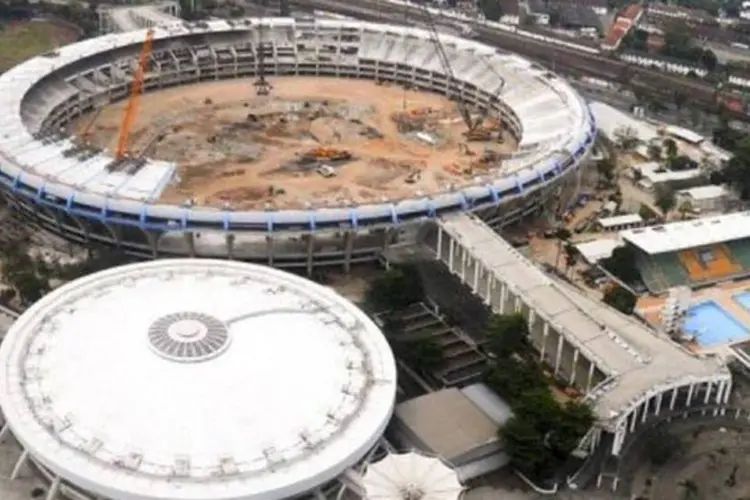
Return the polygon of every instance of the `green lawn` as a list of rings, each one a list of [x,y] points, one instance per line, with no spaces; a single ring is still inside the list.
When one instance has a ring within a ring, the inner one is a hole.
[[[25,60],[32,57],[49,51],[72,42],[76,40],[77,35],[74,29],[49,21],[22,21],[0,26],[0,73],[7,70]]]

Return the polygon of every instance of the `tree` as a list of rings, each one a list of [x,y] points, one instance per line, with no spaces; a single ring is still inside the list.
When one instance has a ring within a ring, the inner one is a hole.
[[[557,250],[555,260],[555,269],[559,269],[559,261],[561,254],[563,244],[568,242],[572,234],[568,229],[564,227],[559,227],[555,232],[555,236],[557,239]]]
[[[499,21],[503,14],[502,10],[497,0],[479,0],[479,6],[486,19],[490,21]]]
[[[662,156],[662,147],[657,144],[652,143],[648,145],[647,150],[648,158],[652,161],[657,162],[661,162]]]
[[[679,205],[678,210],[679,214],[680,212],[680,216],[683,220],[688,216],[686,215],[690,213],[693,211],[693,207],[690,201],[689,200],[685,200]]]
[[[558,420],[557,426],[550,440],[551,445],[559,456],[568,456],[578,445],[583,436],[587,433],[596,420],[592,408],[586,403],[570,400],[562,407],[560,416]]]
[[[623,281],[627,283],[632,283],[640,280],[640,275],[636,265],[636,256],[634,248],[628,245],[615,248],[611,256],[602,262],[604,268]]]
[[[529,331],[527,321],[523,315],[518,314],[502,315],[493,314],[489,317],[486,327],[487,347],[494,355],[501,359],[504,359],[526,350],[529,345]]]
[[[607,157],[601,159],[597,161],[596,166],[597,172],[599,176],[600,180],[605,179],[606,181],[611,183],[614,178],[615,164],[611,157]]]
[[[744,200],[750,199],[750,137],[746,137],[738,142],[732,151],[733,156],[726,164],[722,172],[724,178],[738,193],[740,197]]]
[[[663,142],[664,151],[668,160],[672,160],[676,157],[678,152],[678,148],[676,142],[670,138],[666,138]]]
[[[686,95],[685,94],[681,92],[676,90],[673,94],[673,101],[677,109],[680,110],[685,103],[686,103],[688,99]]]
[[[607,290],[604,294],[602,301],[612,307],[625,314],[632,314],[637,299],[631,292],[619,285],[614,285]]]
[[[26,247],[22,245],[12,249],[3,256],[2,263],[2,267],[5,281],[17,291],[19,298],[24,305],[30,304],[38,300],[45,294],[50,291],[51,287],[48,278],[48,269],[41,260],[32,258],[27,252]]]
[[[513,357],[492,361],[484,377],[486,384],[510,403],[514,404],[525,392],[537,389],[548,389],[547,382],[544,374],[537,364]]]
[[[644,221],[648,221],[655,218],[656,214],[649,206],[645,204],[641,204],[639,208],[638,214]]]
[[[674,191],[670,188],[668,186],[658,185],[655,194],[655,204],[662,212],[665,216],[675,206],[676,200]]]
[[[385,310],[398,310],[423,300],[424,296],[423,284],[417,268],[413,266],[394,266],[383,274],[372,283],[366,294],[366,300],[373,308]]]
[[[524,473],[534,475],[547,465],[552,458],[550,449],[545,446],[543,434],[535,427],[534,423],[514,415],[500,430],[499,434],[504,443],[504,448],[510,457],[512,466]]]
[[[520,418],[533,423],[539,430],[546,431],[557,428],[562,417],[562,409],[553,396],[551,392],[547,387],[536,389],[529,389],[523,392],[513,406],[514,414]]]
[[[444,364],[444,355],[442,345],[435,339],[430,337],[417,340],[400,342],[396,345],[395,352],[409,365],[416,370],[425,373],[431,373],[437,371]]]
[[[575,266],[579,255],[578,251],[574,245],[569,242],[565,242],[563,246],[563,250],[565,255],[565,271],[566,275],[571,267]]]

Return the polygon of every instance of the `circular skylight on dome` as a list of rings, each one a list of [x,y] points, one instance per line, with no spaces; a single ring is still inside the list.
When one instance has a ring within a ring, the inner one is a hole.
[[[156,320],[149,328],[148,337],[152,348],[161,356],[174,361],[185,362],[198,362],[210,359],[222,353],[229,346],[230,340],[228,330],[223,322],[208,314],[193,312],[179,312],[164,316]]]

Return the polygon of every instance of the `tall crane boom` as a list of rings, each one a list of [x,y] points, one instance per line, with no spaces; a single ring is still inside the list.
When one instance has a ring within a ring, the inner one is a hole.
[[[134,121],[142,89],[148,59],[151,53],[153,40],[153,30],[148,30],[139,55],[138,62],[131,85],[127,104],[122,116],[117,146],[115,154],[116,162],[125,158],[128,152],[128,148],[131,129]]]
[[[448,78],[450,83],[454,85],[458,83],[455,77],[455,74],[451,66],[450,61],[440,40],[439,34],[435,25],[434,19],[429,9],[428,4],[419,2],[418,5],[427,19],[428,26],[432,42],[436,49],[443,70]],[[470,111],[464,100],[461,92],[459,90],[456,100],[459,112],[469,131],[474,130],[475,124],[473,123]]]

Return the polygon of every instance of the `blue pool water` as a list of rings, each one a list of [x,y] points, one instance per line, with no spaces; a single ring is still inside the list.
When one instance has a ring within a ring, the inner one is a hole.
[[[735,294],[732,298],[747,310],[750,311],[750,291],[745,291]]]
[[[695,336],[698,343],[702,346],[707,347],[745,339],[750,336],[748,330],[744,327],[729,313],[713,301],[705,301],[689,308],[686,315],[684,326],[684,330],[688,333]],[[747,298],[750,307],[750,293]]]

